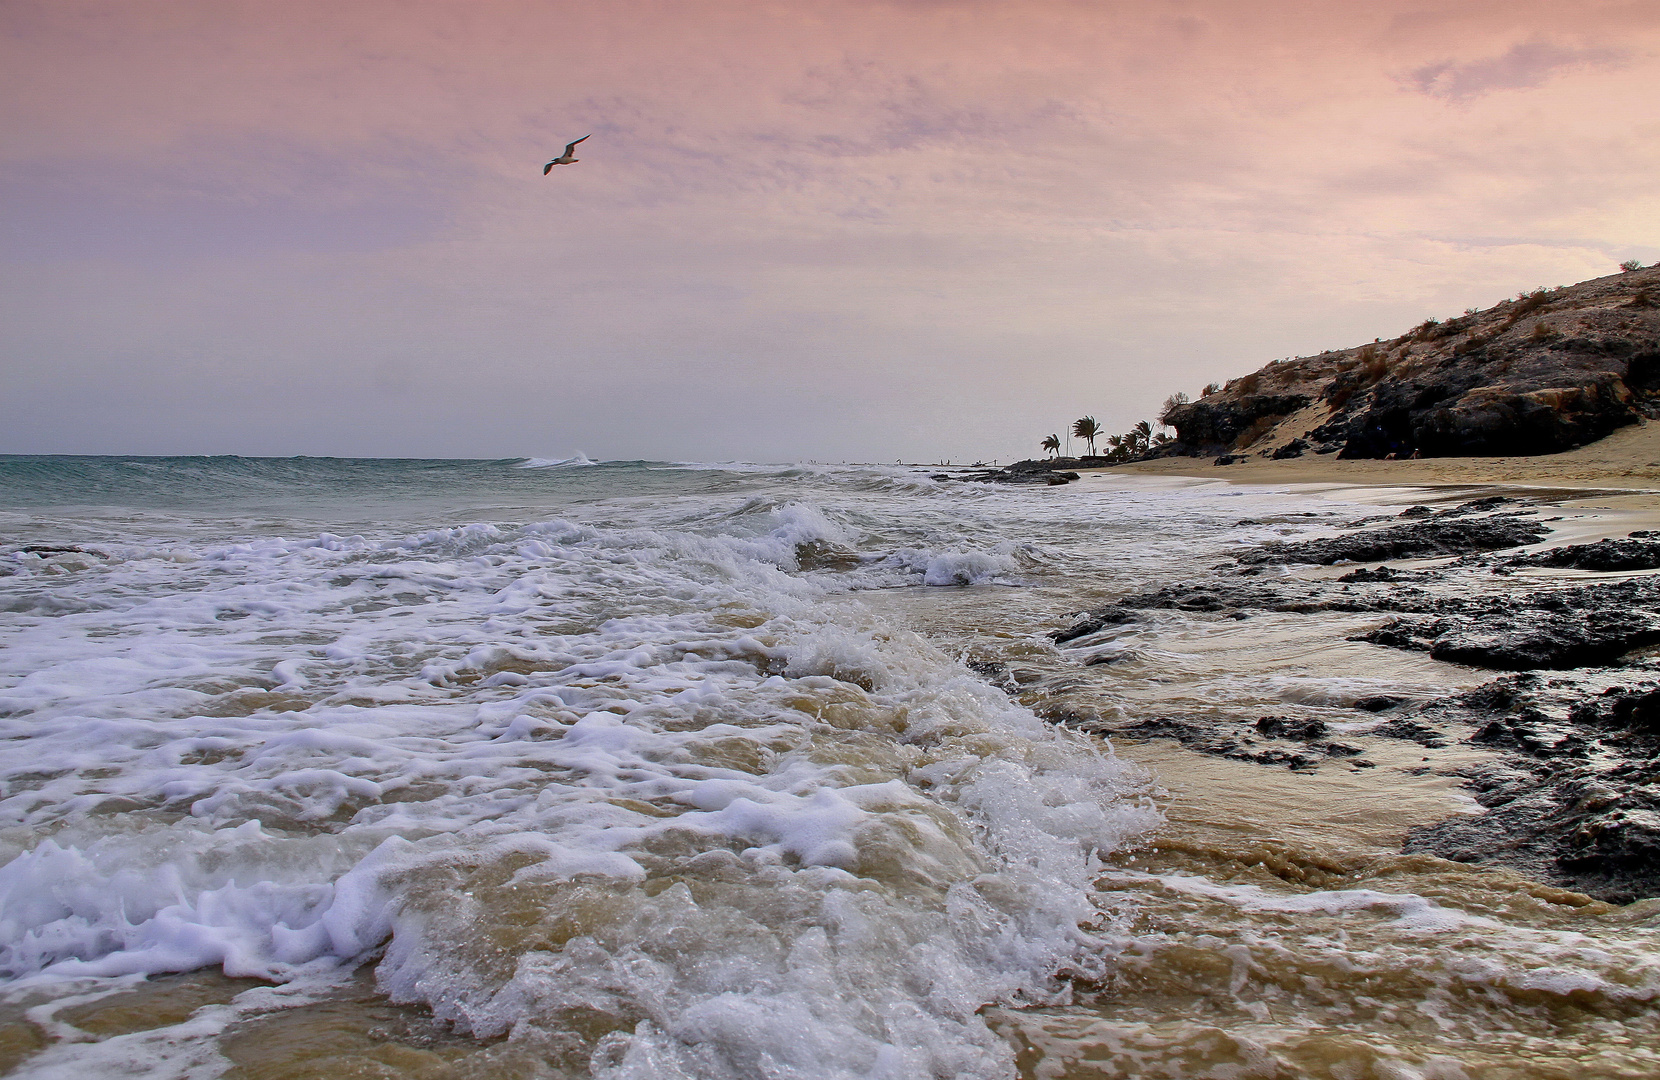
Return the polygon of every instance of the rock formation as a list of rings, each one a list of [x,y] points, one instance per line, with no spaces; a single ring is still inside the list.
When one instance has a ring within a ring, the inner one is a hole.
[[[1247,450],[1271,457],[1297,456],[1305,450],[1351,458],[1523,455],[1559,452],[1593,441],[1645,416],[1660,417],[1660,265],[1612,275],[1553,290],[1540,289],[1445,322],[1430,320],[1395,339],[1270,364],[1198,399],[1174,407],[1163,419],[1178,432],[1162,454],[1214,456]]]
[[[1641,570],[1660,564],[1660,543],[1649,533],[1516,554],[1505,549],[1535,542],[1542,528],[1496,497],[1441,511],[1412,507],[1393,520],[1362,519],[1326,540],[1258,543],[1207,575],[1134,592],[1076,617],[1047,636],[1080,667],[1116,662],[1127,653],[1112,646],[1126,624],[1155,624],[1164,612],[1182,612],[1198,620],[1249,620],[1271,613],[1319,616],[1379,614],[1391,617],[1347,640],[1428,652],[1433,658],[1505,674],[1463,692],[1357,696],[1349,702],[1325,702],[1315,715],[1255,715],[1203,702],[1170,715],[1084,714],[1067,704],[1036,702],[1033,709],[1053,722],[1123,740],[1174,739],[1196,753],[1312,773],[1337,763],[1369,769],[1380,740],[1406,740],[1432,749],[1459,742],[1492,752],[1454,764],[1443,774],[1462,778],[1484,813],[1462,814],[1412,831],[1403,850],[1508,868],[1619,905],[1660,894],[1660,669],[1652,650],[1660,640],[1660,577],[1645,575],[1590,580],[1514,574],[1514,567]],[[1327,563],[1336,551],[1371,561],[1398,549],[1413,555],[1467,550],[1468,554],[1413,569],[1362,567],[1340,577],[1263,576],[1263,562]],[[1015,668],[975,667],[1012,694],[1028,693],[1034,680]]]

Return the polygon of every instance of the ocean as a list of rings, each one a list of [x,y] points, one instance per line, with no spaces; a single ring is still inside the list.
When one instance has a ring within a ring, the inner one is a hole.
[[[1426,1080],[1660,1076],[1660,904],[1604,905],[1499,872],[1397,853],[1404,828],[1470,809],[1452,777],[1416,745],[1368,748],[1371,769],[1334,763],[1313,776],[1187,754],[1167,743],[1115,744],[1075,720],[1130,722],[1193,709],[1323,716],[1341,730],[1359,697],[1475,686],[1479,673],[1343,640],[1344,620],[1265,617],[1225,627],[1179,612],[1070,652],[1045,635],[1129,589],[1198,576],[1240,545],[1310,534],[1378,510],[1318,493],[1094,475],[1067,487],[1022,488],[942,480],[920,467],[561,461],[2,457],[0,476],[0,1065],[19,1077],[1291,1078]]]

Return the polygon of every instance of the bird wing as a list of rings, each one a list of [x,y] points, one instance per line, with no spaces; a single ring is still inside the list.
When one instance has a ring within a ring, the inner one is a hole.
[[[565,149],[564,156],[569,157],[573,152],[577,144],[592,136],[586,135],[579,139],[568,144]]]
[[[551,169],[554,165],[554,161],[551,161],[545,165],[544,170],[544,176],[548,175],[551,171]]]

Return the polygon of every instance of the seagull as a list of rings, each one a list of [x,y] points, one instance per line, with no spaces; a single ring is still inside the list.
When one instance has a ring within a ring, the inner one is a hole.
[[[575,163],[579,160],[573,156],[574,151],[577,144],[589,138],[592,134],[584,136],[570,143],[566,146],[563,154],[549,162],[544,168],[544,176],[548,175],[554,165],[567,165]]]

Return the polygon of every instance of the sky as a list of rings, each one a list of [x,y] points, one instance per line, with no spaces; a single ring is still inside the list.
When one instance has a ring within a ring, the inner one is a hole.
[[[1351,346],[1528,290],[1610,274],[1622,260],[1660,261],[1660,5],[1651,0],[1258,0],[526,0],[155,0],[0,0],[0,453],[327,455],[793,461],[972,461],[1037,456],[1041,438],[1088,414],[1112,432],[1154,415],[1167,395],[1244,374],[1276,358]],[[542,172],[568,141],[586,135],[575,165]]]

